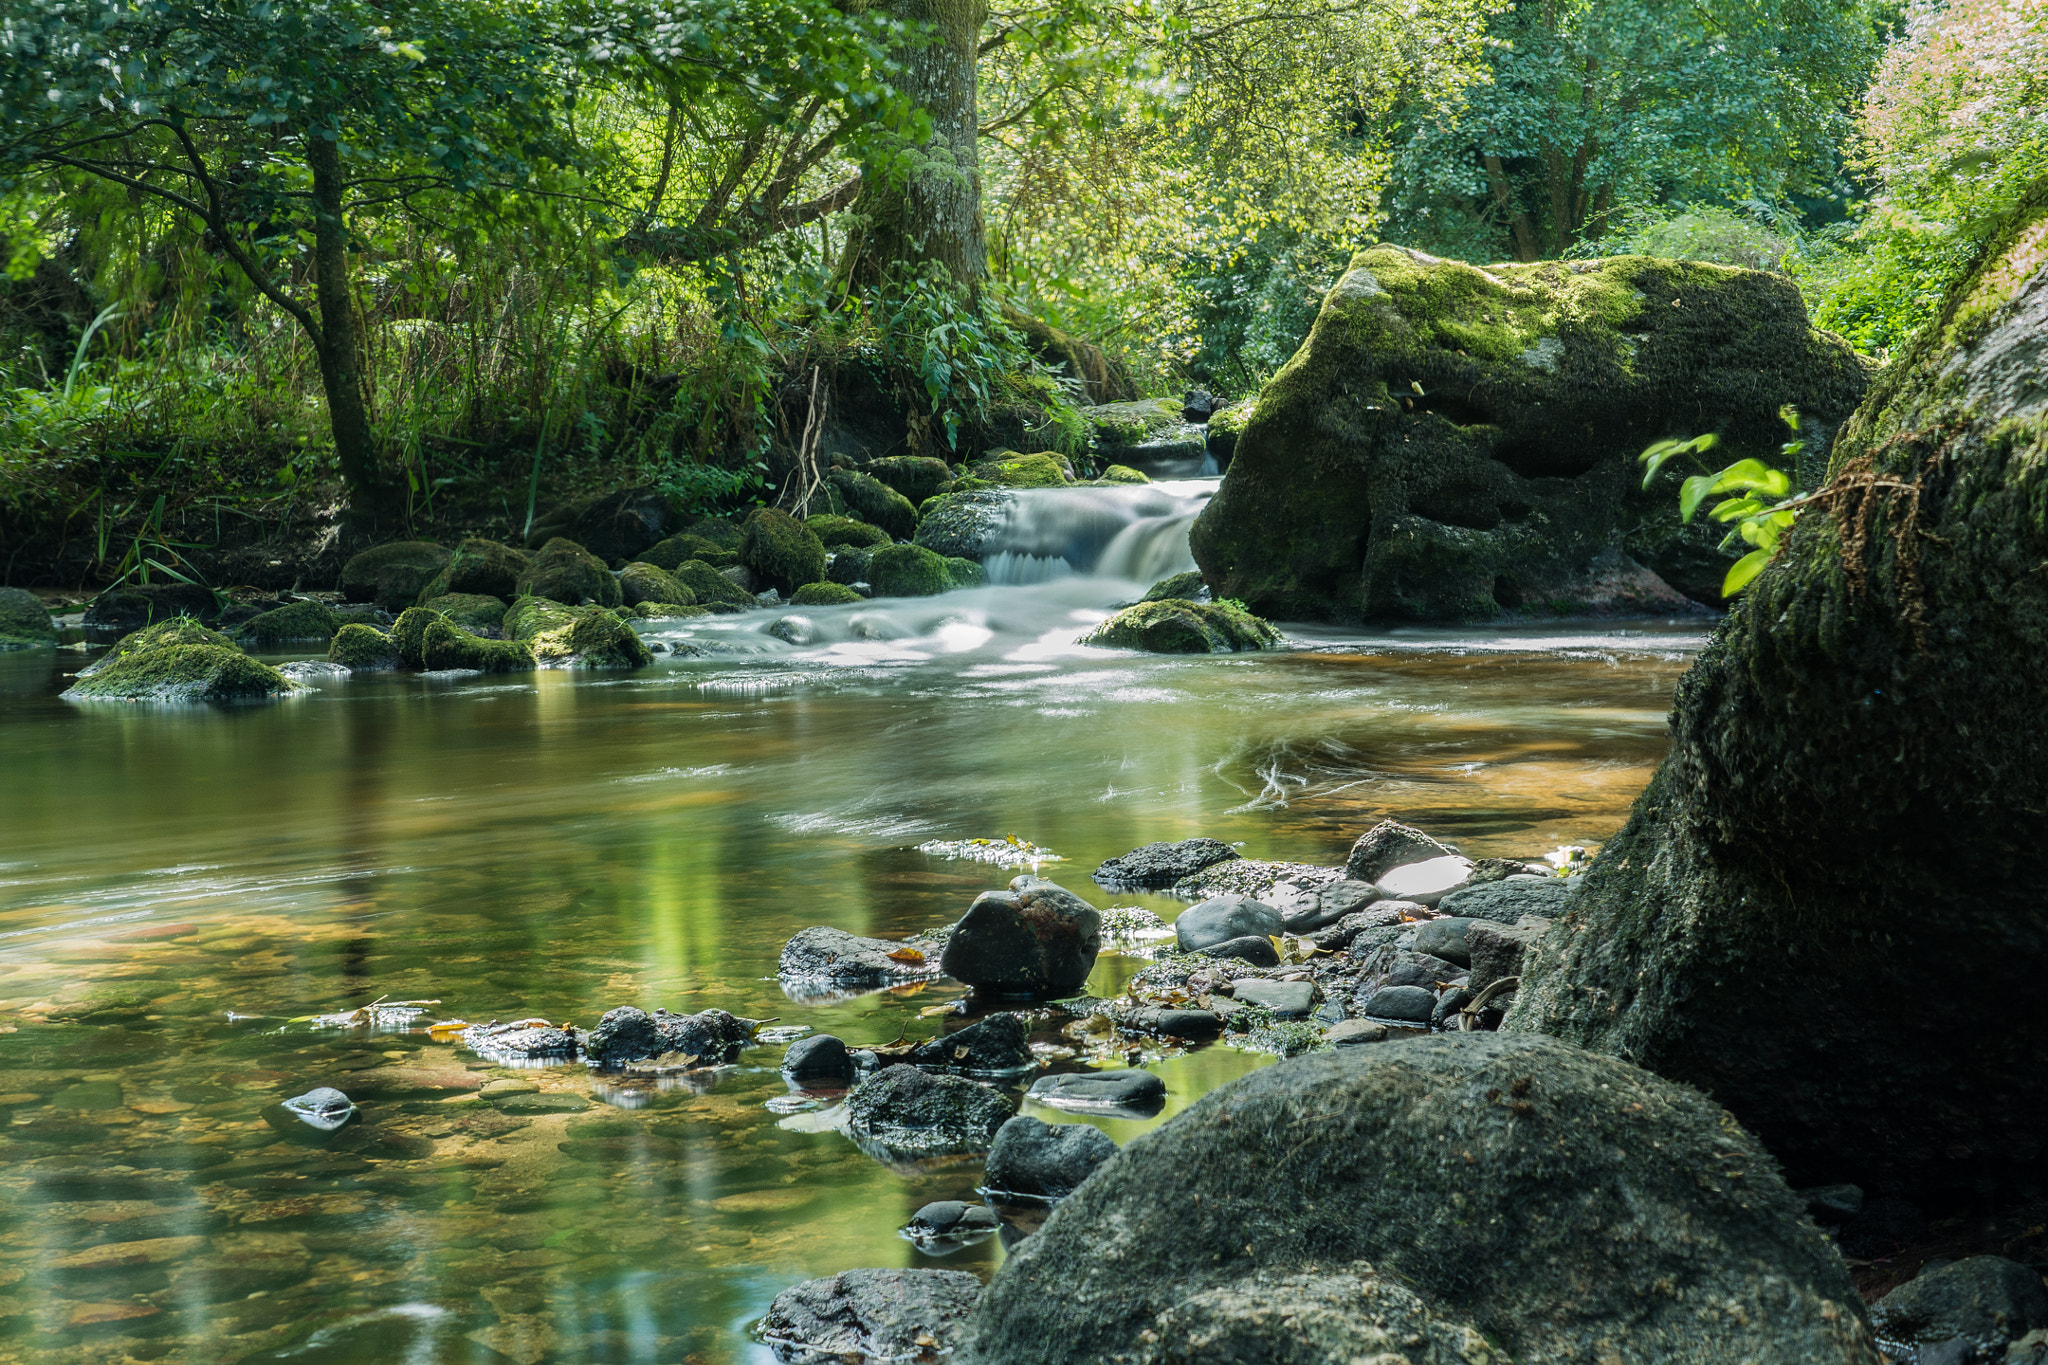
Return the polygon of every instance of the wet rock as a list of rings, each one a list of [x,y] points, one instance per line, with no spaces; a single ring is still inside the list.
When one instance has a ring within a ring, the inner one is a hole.
[[[1204,602],[1211,600],[1211,595],[1198,570],[1189,570],[1155,582],[1147,591],[1141,600],[1146,601],[1173,600],[1185,600]]]
[[[1117,1144],[1097,1127],[1084,1123],[1050,1125],[1028,1115],[1010,1118],[999,1130],[987,1158],[984,1179],[991,1197],[1062,1199],[1079,1187],[1097,1168],[1118,1153]]]
[[[460,1035],[465,1046],[482,1056],[508,1059],[574,1058],[579,1049],[576,1033],[536,1019],[470,1026]]]
[[[354,672],[396,671],[404,662],[400,644],[384,632],[366,624],[348,624],[340,627],[329,646],[328,661]]]
[[[1101,946],[1099,911],[1071,892],[1046,879],[1020,875],[1003,891],[985,892],[975,900],[947,940],[940,963],[942,972],[979,990],[1005,995],[1060,996],[1080,989],[1093,967]]]
[[[938,975],[938,968],[929,955],[936,945],[916,939],[903,942],[866,938],[827,925],[804,929],[787,941],[778,960],[778,978],[786,989],[872,989]]]
[[[1220,960],[1236,961],[1258,967],[1273,967],[1279,965],[1279,954],[1271,939],[1265,936],[1253,934],[1234,938],[1197,950],[1200,955]]]
[[[859,595],[859,591],[854,585],[867,586],[869,570],[873,553],[872,547],[843,547],[834,554],[827,566],[826,575],[827,581],[845,587]]]
[[[1356,840],[1346,859],[1345,872],[1349,879],[1376,884],[1382,876],[1398,867],[1451,855],[1453,850],[1420,830],[1388,819],[1375,825]]]
[[[451,1066],[433,1067],[401,1065],[388,1065],[347,1073],[347,1084],[356,1099],[422,1098],[454,1095],[478,1090],[483,1082],[479,1075]]]
[[[589,1101],[580,1096],[563,1092],[531,1092],[505,1095],[492,1100],[492,1107],[501,1114],[531,1116],[586,1112],[592,1107]]]
[[[144,1266],[153,1266],[181,1260],[202,1250],[207,1244],[207,1238],[196,1234],[101,1244],[56,1256],[47,1262],[48,1268],[61,1274],[86,1274]]]
[[[42,601],[33,594],[18,588],[0,587],[0,651],[54,646],[58,640],[58,631],[53,617]]]
[[[1277,909],[1249,897],[1232,893],[1214,896],[1183,911],[1174,923],[1177,945],[1182,952],[1194,952],[1247,936],[1265,937],[1282,933],[1282,918]]]
[[[817,625],[808,616],[792,615],[777,619],[767,627],[766,634],[798,647],[805,647],[818,642],[822,637]]]
[[[1873,1357],[1860,1303],[1835,1247],[1805,1220],[1766,1152],[1700,1095],[1618,1062],[1541,1038],[1472,1034],[1351,1047],[1280,1062],[1217,1089],[1122,1153],[1071,1195],[998,1271],[974,1317],[965,1357],[979,1365],[1080,1365],[1139,1355],[1162,1320],[1198,1296],[1270,1275],[1313,1275],[1360,1260],[1421,1298],[1442,1318],[1466,1322],[1518,1365],[1579,1365],[1602,1358],[1647,1362],[1759,1361],[1869,1365]],[[1660,1288],[1645,1293],[1644,1266],[1655,1266]],[[1344,1353],[1275,1359],[1350,1360]]]
[[[1448,893],[1459,890],[1466,885],[1471,865],[1467,859],[1453,855],[1431,859],[1395,868],[1383,875],[1377,883],[1387,898],[1412,901],[1434,909]]]
[[[934,595],[945,592],[956,586],[948,561],[950,557],[942,556],[917,544],[899,544],[877,548],[868,557],[867,578],[876,597],[914,597]]]
[[[277,650],[295,644],[328,644],[340,625],[334,611],[323,603],[307,599],[257,614],[234,628],[231,637],[246,649]]]
[[[828,472],[827,479],[853,515],[885,532],[886,537],[908,539],[917,529],[916,504],[889,484],[866,473],[836,468]]]
[[[1385,1041],[1390,1036],[1386,1025],[1362,1019],[1347,1019],[1332,1025],[1327,1036],[1332,1046],[1347,1046]]]
[[[1285,909],[1282,916],[1285,932],[1297,935],[1307,935],[1336,924],[1345,918],[1385,899],[1375,885],[1346,878],[1317,889],[1305,903]]]
[[[728,577],[720,569],[702,560],[692,559],[681,564],[672,574],[676,581],[691,591],[697,603],[714,608],[728,607],[749,609],[757,605],[754,594]]]
[[[1569,909],[1572,893],[1562,878],[1551,876],[1515,875],[1488,883],[1473,885],[1445,896],[1436,907],[1448,914],[1511,925],[1527,915],[1548,919],[1556,918]]]
[[[649,602],[687,606],[696,604],[694,593],[674,578],[671,573],[655,565],[636,561],[628,564],[618,575],[623,604],[634,606]]]
[[[2035,1329],[2048,1328],[2048,1293],[2039,1274],[2031,1268],[2000,1257],[1985,1255],[1971,1257],[1926,1271],[1884,1297],[1871,1308],[1871,1323],[1880,1341],[1920,1347],[1960,1339],[1965,1349],[1959,1360],[1999,1361],[2009,1344]]]
[[[1321,1365],[1325,1362],[1368,1362],[1385,1365],[1505,1365],[1504,1357],[1467,1323],[1443,1320],[1412,1290],[1376,1275],[1370,1262],[1358,1262],[1348,1267],[1290,1274],[1261,1270],[1242,1280],[1200,1292],[1162,1313],[1137,1365]]]
[[[508,600],[517,595],[517,580],[531,562],[526,552],[480,538],[466,538],[459,543],[445,568],[421,591],[422,605],[430,598],[451,595]]]
[[[853,517],[831,514],[807,516],[805,523],[818,537],[829,553],[849,546],[870,549],[893,542],[891,535],[879,527]]]
[[[983,560],[987,543],[1007,526],[1011,508],[1016,504],[1017,494],[1000,490],[979,490],[948,493],[920,506],[920,518],[915,543],[943,557]]]
[[[1413,902],[1379,900],[1345,916],[1336,923],[1311,932],[1308,936],[1321,948],[1332,951],[1347,948],[1368,931],[1398,927],[1406,921],[1428,914],[1428,908]]]
[[[994,1233],[1000,1225],[995,1212],[984,1205],[955,1200],[944,1200],[926,1204],[915,1213],[904,1231],[913,1241],[923,1245],[934,1242],[962,1240]]]
[[[1195,1041],[1214,1038],[1223,1030],[1223,1020],[1217,1013],[1208,1010],[1155,1007],[1148,1006],[1131,1009],[1118,1015],[1117,1022],[1123,1028],[1182,1040]]]
[[[786,597],[805,584],[825,579],[825,548],[815,533],[788,513],[774,508],[759,508],[748,518],[739,547],[740,564],[755,575],[757,590],[773,587]]]
[[[800,1040],[790,1046],[780,1068],[786,1076],[799,1081],[830,1080],[850,1081],[856,1074],[856,1064],[842,1040],[830,1034],[817,1034]]]
[[[274,669],[235,649],[209,644],[178,644],[130,652],[80,680],[60,696],[71,701],[98,700],[225,703],[250,702],[283,695],[293,690],[295,685]]]
[[[727,1062],[752,1039],[754,1025],[717,1008],[683,1016],[658,1008],[651,1014],[635,1007],[625,1006],[609,1010],[583,1040],[584,1053],[591,1062],[609,1066],[673,1053],[696,1058],[703,1066]]]
[[[1183,599],[1145,601],[1119,611],[1080,639],[1080,644],[1158,653],[1195,654],[1264,650],[1285,643],[1279,631],[1265,620],[1228,601],[1199,602]]]
[[[1233,997],[1241,1004],[1266,1009],[1280,1020],[1306,1019],[1314,1006],[1315,986],[1310,981],[1291,982],[1252,978],[1232,982]]]
[[[913,1048],[904,1059],[915,1066],[1001,1074],[1034,1067],[1036,1061],[1028,1046],[1028,1031],[1023,1017],[1013,1013],[998,1013]]]
[[[777,1295],[757,1331],[779,1361],[794,1365],[817,1365],[824,1361],[898,1360],[913,1361],[953,1347],[983,1288],[979,1279],[969,1273],[926,1269],[890,1270],[853,1270],[799,1284]]]
[[[1477,919],[1467,926],[1465,937],[1469,953],[1470,986],[1476,993],[1499,980],[1520,976],[1524,959],[1550,929],[1552,921],[1532,916],[1512,925],[1503,925]]]
[[[986,1086],[958,1076],[938,1074],[901,1064],[886,1067],[853,1090],[847,1101],[848,1131],[895,1150],[928,1153],[985,1151],[1012,1111],[1005,1097]]]
[[[350,1121],[357,1113],[356,1106],[345,1093],[332,1087],[318,1087],[303,1094],[284,1101],[272,1108],[282,1111],[282,1122],[272,1118],[269,1109],[264,1114],[267,1122],[281,1131],[291,1131],[290,1124],[296,1123],[323,1133],[334,1132]]]
[[[1196,838],[1179,841],[1148,844],[1107,860],[1092,875],[1092,880],[1112,889],[1158,889],[1168,887],[1215,863],[1237,858],[1239,854],[1227,844],[1211,838]]]
[[[1377,983],[1381,986],[1420,986],[1434,991],[1438,983],[1451,981],[1465,974],[1459,965],[1434,955],[1415,951],[1398,950],[1384,957],[1384,968]]]
[[[555,508],[536,521],[527,539],[529,548],[542,547],[555,537],[564,537],[583,546],[607,564],[623,559],[633,559],[659,542],[679,526],[680,519],[674,498],[650,486],[635,486],[606,493]]]
[[[1417,930],[1413,946],[1416,952],[1437,957],[1455,964],[1461,968],[1469,968],[1471,961],[1470,947],[1467,938],[1467,930],[1476,922],[1466,918],[1451,916],[1423,922]]]
[[[1397,985],[1382,988],[1372,993],[1365,1002],[1365,1011],[1374,1017],[1424,1027],[1430,1022],[1436,1003],[1436,992],[1419,986]]]
[[[421,661],[426,670],[470,670],[489,673],[530,671],[537,666],[535,648],[525,641],[482,638],[446,619],[437,619],[428,623],[420,638]]]
[[[792,605],[803,606],[826,606],[851,605],[866,599],[850,587],[836,582],[825,581],[803,585],[791,598]]]
[[[1065,1110],[1144,1116],[1158,1111],[1163,1105],[1166,1093],[1164,1082],[1155,1074],[1137,1069],[1119,1069],[1046,1075],[1035,1080],[1026,1094],[1027,1100]]]
[[[2009,1346],[2002,1365],[2048,1365],[2048,1329],[2030,1332]]]

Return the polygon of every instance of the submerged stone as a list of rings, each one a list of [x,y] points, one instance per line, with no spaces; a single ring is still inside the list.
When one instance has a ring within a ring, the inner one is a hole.
[[[777,1295],[757,1331],[779,1361],[791,1365],[812,1365],[825,1361],[915,1361],[921,1358],[938,1359],[956,1345],[964,1322],[982,1293],[981,1280],[969,1273],[927,1269],[885,1270],[851,1270],[796,1285]]]

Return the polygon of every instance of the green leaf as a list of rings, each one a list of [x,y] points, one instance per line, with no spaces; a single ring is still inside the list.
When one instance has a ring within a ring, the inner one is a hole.
[[[1748,517],[1765,509],[1769,505],[1754,497],[1726,499],[1709,512],[1713,520],[1724,523]]]
[[[1772,550],[1758,549],[1747,554],[1732,565],[1724,578],[1721,590],[1724,597],[1731,597],[1744,590],[1770,561],[1772,557]]]
[[[1681,486],[1680,495],[1681,521],[1689,524],[1702,502],[1715,491],[1714,485],[1717,475],[1696,475],[1686,479]]]

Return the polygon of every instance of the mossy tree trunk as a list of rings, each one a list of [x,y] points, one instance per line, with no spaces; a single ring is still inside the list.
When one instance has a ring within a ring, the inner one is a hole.
[[[349,281],[346,257],[348,233],[343,204],[345,184],[337,142],[315,130],[307,136],[307,158],[312,177],[314,232],[313,272],[319,316],[319,328],[310,330],[320,368],[340,470],[351,492],[358,517],[380,513],[384,493],[377,466],[376,447],[364,391],[363,344]]]
[[[2048,449],[2048,183],[2042,184],[1915,345],[1885,374],[1837,438],[1826,488],[1679,686],[1672,753],[1527,971],[1506,1027],[1546,1033],[1626,1058],[1710,1092],[1781,1158],[1795,1184],[1849,1179],[1878,1189],[1956,1193],[2037,1181],[2048,1161],[2048,1011],[2039,1008],[2048,961]]]

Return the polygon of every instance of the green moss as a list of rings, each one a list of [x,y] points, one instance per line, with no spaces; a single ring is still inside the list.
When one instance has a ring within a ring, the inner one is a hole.
[[[835,552],[827,567],[827,581],[842,585],[867,582],[870,568],[875,550],[869,547],[844,547]]]
[[[826,581],[802,585],[791,598],[792,605],[803,606],[819,606],[851,604],[866,600],[850,588],[839,583]]]
[[[339,587],[345,599],[351,602],[377,600],[382,604],[399,608],[415,601],[421,589],[448,565],[452,557],[448,549],[428,541],[400,541],[377,546],[353,556],[344,566]]]
[[[469,633],[444,617],[429,623],[422,637],[423,665],[430,670],[476,670],[486,672],[509,672],[530,670],[536,666],[535,652],[527,642],[516,640],[489,640]]]
[[[108,653],[80,672],[79,677],[91,676],[107,668],[128,655],[169,646],[206,644],[221,648],[238,649],[236,643],[227,635],[203,626],[193,617],[177,616],[151,625],[123,637],[112,646]]]
[[[736,550],[723,547],[701,536],[685,532],[662,541],[639,556],[639,562],[647,563],[672,573],[689,559],[699,559],[719,568],[727,567],[738,562]]]
[[[1115,485],[1129,485],[1146,484],[1151,482],[1150,477],[1140,471],[1121,464],[1110,464],[1103,471],[1099,478],[1099,482]]]
[[[647,601],[692,605],[696,600],[693,592],[674,578],[670,573],[650,563],[637,561],[627,565],[618,575],[624,605],[635,605]]]
[[[1283,638],[1269,623],[1228,602],[1199,603],[1181,598],[1141,602],[1118,613],[1081,639],[1083,644],[1160,653],[1207,653],[1258,650],[1281,644]]]
[[[780,508],[759,508],[748,519],[739,549],[741,562],[767,586],[774,587],[786,597],[799,586],[824,579],[825,549],[817,535]]]
[[[473,634],[501,630],[508,605],[496,596],[472,593],[454,593],[422,601],[421,607],[441,614],[463,630]]]
[[[275,649],[288,644],[307,642],[327,643],[333,637],[339,625],[332,610],[322,602],[302,600],[259,614],[232,632],[239,643],[253,649]]]
[[[423,639],[427,628],[435,621],[445,619],[437,612],[424,608],[414,607],[402,612],[396,620],[390,633],[390,639],[397,648],[401,659],[408,667],[424,668]]]
[[[886,484],[915,506],[936,495],[941,487],[953,477],[953,472],[944,460],[927,456],[889,456],[870,461],[862,467],[862,472]]]
[[[389,671],[398,668],[403,661],[399,646],[391,637],[369,625],[351,623],[340,626],[331,642],[327,657],[329,661],[345,666],[353,672]]]
[[[591,607],[576,610],[572,623],[537,632],[530,640],[533,655],[541,664],[554,667],[599,668],[638,668],[652,663],[652,654],[626,621],[607,609]]]
[[[681,585],[690,590],[698,604],[710,605],[724,603],[743,608],[750,608],[757,605],[756,598],[724,575],[716,568],[700,560],[687,561],[676,570],[674,577]]]
[[[523,597],[514,601],[508,609],[502,623],[503,634],[510,639],[529,641],[542,632],[565,628],[573,624],[576,618],[576,610],[547,599],[532,597]]]
[[[947,559],[918,545],[891,545],[874,551],[868,567],[868,580],[876,596],[912,597],[934,595],[947,591],[952,585]]]
[[[1198,594],[1206,590],[1199,570],[1191,570],[1158,581],[1144,594],[1143,601],[1156,601],[1173,599],[1184,600],[1198,600]]]
[[[228,702],[260,699],[289,692],[293,685],[278,672],[234,648],[211,644],[176,644],[130,652],[88,677],[81,677],[64,698],[180,702]]]
[[[946,557],[944,561],[950,587],[956,589],[984,586],[987,581],[986,573],[982,565],[975,560],[959,557]]]
[[[0,588],[0,650],[33,648],[54,645],[58,639],[58,632],[53,618],[41,600],[25,590],[14,588]]]
[[[890,486],[869,475],[843,469],[832,469],[826,479],[839,494],[850,512],[887,533],[890,537],[907,539],[916,533],[917,516],[914,504]]]
[[[684,534],[695,536],[725,550],[737,551],[743,538],[741,526],[723,518],[705,517],[684,528]]]
[[[642,602],[631,609],[632,615],[638,619],[683,619],[711,615],[711,610],[704,606],[674,603]]]
[[[1165,429],[1182,424],[1185,420],[1182,405],[1169,399],[1146,399],[1104,404],[1082,410],[1082,415],[1090,422],[1098,446],[1106,448],[1135,445]]]
[[[1066,486],[1071,480],[1071,470],[1065,458],[1051,452],[1020,454],[1006,452],[1000,456],[970,466],[970,476],[954,481],[949,491],[970,491],[975,487],[1040,488]]]
[[[805,524],[813,531],[828,550],[846,546],[871,547],[891,543],[892,537],[879,527],[848,517],[828,514],[808,517]]]
[[[431,599],[453,595],[468,595],[506,599],[516,594],[519,576],[530,566],[531,556],[524,551],[480,538],[467,538],[457,546],[447,566],[426,585],[416,604],[426,606]]]
[[[618,606],[623,602],[620,584],[605,565],[580,544],[558,537],[547,541],[516,582],[517,595],[542,597],[568,605],[577,605],[587,601],[603,606]]]

